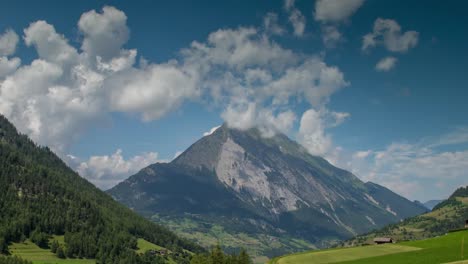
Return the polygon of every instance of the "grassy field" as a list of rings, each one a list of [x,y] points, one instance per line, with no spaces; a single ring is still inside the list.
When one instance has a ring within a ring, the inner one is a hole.
[[[138,239],[137,242],[137,246],[138,248],[137,253],[144,253],[149,250],[159,250],[164,248],[157,245],[147,241],[143,239]]]
[[[82,259],[60,259],[53,253],[48,249],[42,249],[27,239],[25,242],[19,243],[14,243],[9,246],[10,253],[12,254],[31,261],[35,264],[94,264],[96,260]]]
[[[269,263],[276,264],[327,263],[367,264],[392,263],[424,264],[439,263],[451,263],[464,264],[468,263],[468,231],[461,231],[434,238],[424,240],[403,242],[396,244],[377,245],[348,248],[334,249],[319,251],[314,251],[284,256],[273,260]]]
[[[12,255],[18,256],[24,259],[32,261],[35,264],[92,264],[96,263],[94,259],[60,259],[53,253],[48,249],[44,249],[40,248],[35,244],[28,240],[24,242],[20,243],[14,243],[9,246],[9,250]],[[143,253],[148,250],[153,249],[158,250],[163,248],[150,242],[143,239],[138,239],[137,244],[138,248],[137,253]],[[59,244],[64,245],[64,236],[53,236],[49,241],[57,240]],[[170,264],[174,261],[169,260]]]

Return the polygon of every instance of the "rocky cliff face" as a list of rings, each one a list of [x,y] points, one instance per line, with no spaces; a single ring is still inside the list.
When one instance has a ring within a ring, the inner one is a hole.
[[[323,245],[324,241],[347,238],[404,218],[425,212],[425,208],[402,197],[381,186],[371,183],[364,183],[351,173],[335,167],[322,158],[310,155],[307,151],[295,142],[283,135],[278,135],[271,138],[263,138],[258,130],[241,131],[229,128],[224,125],[211,135],[202,138],[171,163],[151,165],[108,191],[114,198],[142,213],[150,215],[155,213],[174,216],[182,216],[186,213],[209,217],[213,221],[228,217],[242,223],[249,232],[268,232],[278,234],[286,234],[304,239],[318,245]]]

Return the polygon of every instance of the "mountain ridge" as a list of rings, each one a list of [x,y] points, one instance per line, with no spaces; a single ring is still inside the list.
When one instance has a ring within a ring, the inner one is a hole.
[[[415,240],[424,239],[446,234],[448,232],[464,228],[465,222],[468,218],[468,186],[459,188],[447,199],[437,204],[430,212],[412,217],[406,219],[399,223],[391,224],[380,229],[375,230],[367,234],[361,235],[343,243],[343,245],[350,246],[373,243],[373,238],[378,237],[391,237],[395,240],[399,241],[404,240]]]
[[[241,225],[253,232],[266,232],[280,238],[283,234],[304,239],[319,247],[323,247],[336,240],[346,238],[392,222],[396,222],[409,216],[426,211],[420,205],[409,201],[383,187],[377,188],[375,184],[366,184],[350,172],[337,168],[321,157],[310,155],[302,146],[281,134],[266,139],[257,128],[244,131],[233,129],[223,125],[211,134],[202,138],[193,144],[173,161],[167,164],[152,164],[108,191],[117,200],[150,218],[153,214],[182,217],[187,213],[205,216],[208,222],[218,219],[225,221],[225,217],[238,218]],[[398,201],[389,204],[384,200],[393,198]],[[400,209],[402,203],[406,209]]]

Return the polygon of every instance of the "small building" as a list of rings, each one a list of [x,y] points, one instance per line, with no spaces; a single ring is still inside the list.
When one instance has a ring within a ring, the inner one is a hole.
[[[378,238],[374,238],[374,240],[373,240],[375,244],[380,244],[393,243],[393,239],[388,237],[376,237]]]

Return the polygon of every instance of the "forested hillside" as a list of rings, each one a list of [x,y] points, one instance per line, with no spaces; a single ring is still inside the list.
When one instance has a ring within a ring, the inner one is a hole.
[[[50,235],[64,235],[65,246],[59,249],[67,258],[94,258],[100,263],[148,263],[146,258],[135,253],[138,238],[142,238],[150,242],[167,248],[173,252],[173,258],[181,263],[188,262],[188,255],[185,250],[196,252],[204,252],[202,248],[177,236],[163,227],[148,221],[116,202],[109,196],[92,185],[69,168],[50,150],[46,147],[37,146],[28,137],[19,134],[15,128],[7,119],[0,115],[0,251],[8,254],[8,245],[12,242],[17,242],[29,239],[42,247],[47,247]]]
[[[411,240],[428,238],[444,234],[451,231],[458,230],[464,227],[465,222],[468,218],[468,186],[457,189],[447,200],[446,200],[435,206],[431,212],[406,219],[398,224],[393,224],[365,235],[358,237],[346,242],[345,245],[352,245],[372,243],[373,238],[382,236],[391,237],[395,240]]]

